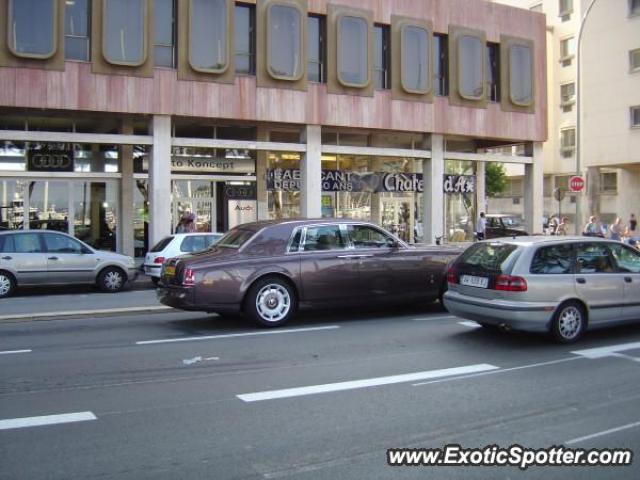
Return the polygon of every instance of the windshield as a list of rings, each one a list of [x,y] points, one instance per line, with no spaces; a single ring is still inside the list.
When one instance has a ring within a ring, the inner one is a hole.
[[[522,226],[522,223],[520,218],[516,217],[503,217],[502,220],[505,227],[518,227]]]
[[[512,267],[514,262],[517,257],[518,247],[517,245],[501,243],[479,243],[469,248],[462,254],[457,263],[457,267],[473,267],[494,272],[508,273]]]
[[[222,247],[233,248],[238,249],[251,238],[252,238],[255,232],[250,230],[246,230],[235,228],[225,234],[220,240],[215,243],[212,247]]]
[[[150,252],[155,253],[159,252],[165,249],[168,244],[172,241],[174,237],[172,236],[168,236],[159,241],[155,246],[154,245],[150,251]]]

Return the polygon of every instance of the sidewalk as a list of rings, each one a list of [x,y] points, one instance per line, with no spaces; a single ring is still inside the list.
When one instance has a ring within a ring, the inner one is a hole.
[[[25,288],[18,290],[14,296],[0,300],[0,322],[11,322],[65,318],[78,318],[90,316],[106,316],[123,315],[135,313],[159,313],[176,311],[159,303],[156,298],[155,289],[149,278],[141,274],[136,280],[123,291],[118,293],[105,293],[89,286],[57,287]]]

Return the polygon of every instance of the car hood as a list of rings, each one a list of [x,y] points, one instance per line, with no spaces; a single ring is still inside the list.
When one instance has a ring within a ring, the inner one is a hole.
[[[216,247],[204,251],[185,254],[177,257],[181,264],[191,267],[197,267],[201,265],[207,265],[213,262],[222,262],[236,258],[240,255],[237,249],[221,247]]]

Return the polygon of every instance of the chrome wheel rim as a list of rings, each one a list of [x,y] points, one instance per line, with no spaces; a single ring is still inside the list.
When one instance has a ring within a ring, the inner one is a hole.
[[[580,332],[582,325],[582,313],[577,307],[569,306],[562,310],[559,318],[558,327],[559,332],[562,337],[569,340],[575,338]]]
[[[4,296],[8,294],[10,292],[11,286],[11,282],[9,278],[5,275],[0,275],[0,296]]]
[[[109,290],[117,290],[122,286],[123,282],[123,275],[116,271],[109,271],[105,276],[103,282],[105,287]]]
[[[258,293],[256,299],[256,309],[261,318],[269,322],[276,322],[285,318],[290,310],[291,306],[291,296],[286,288],[279,284],[268,284],[261,288]]]

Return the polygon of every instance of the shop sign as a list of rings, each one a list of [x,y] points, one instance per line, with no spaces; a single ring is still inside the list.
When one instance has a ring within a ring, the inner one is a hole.
[[[183,173],[215,173],[238,174],[250,174],[255,173],[255,161],[251,158],[223,158],[200,156],[194,156],[172,155],[171,162],[171,171]]]
[[[475,193],[475,185],[476,177],[473,175],[444,175],[443,188],[444,193],[448,194],[463,193]]]
[[[424,184],[422,174],[412,173],[386,173],[364,172],[354,172],[334,170],[321,170],[321,187],[323,192],[370,192],[374,193],[391,192],[423,192]],[[273,169],[267,171],[267,189],[274,191],[300,191],[301,176],[300,169]]]
[[[251,185],[224,185],[224,195],[226,199],[231,200],[255,200],[257,196],[255,183]]]
[[[28,149],[28,161],[27,170],[37,172],[74,172],[74,153],[71,145],[63,144],[36,144]]]

